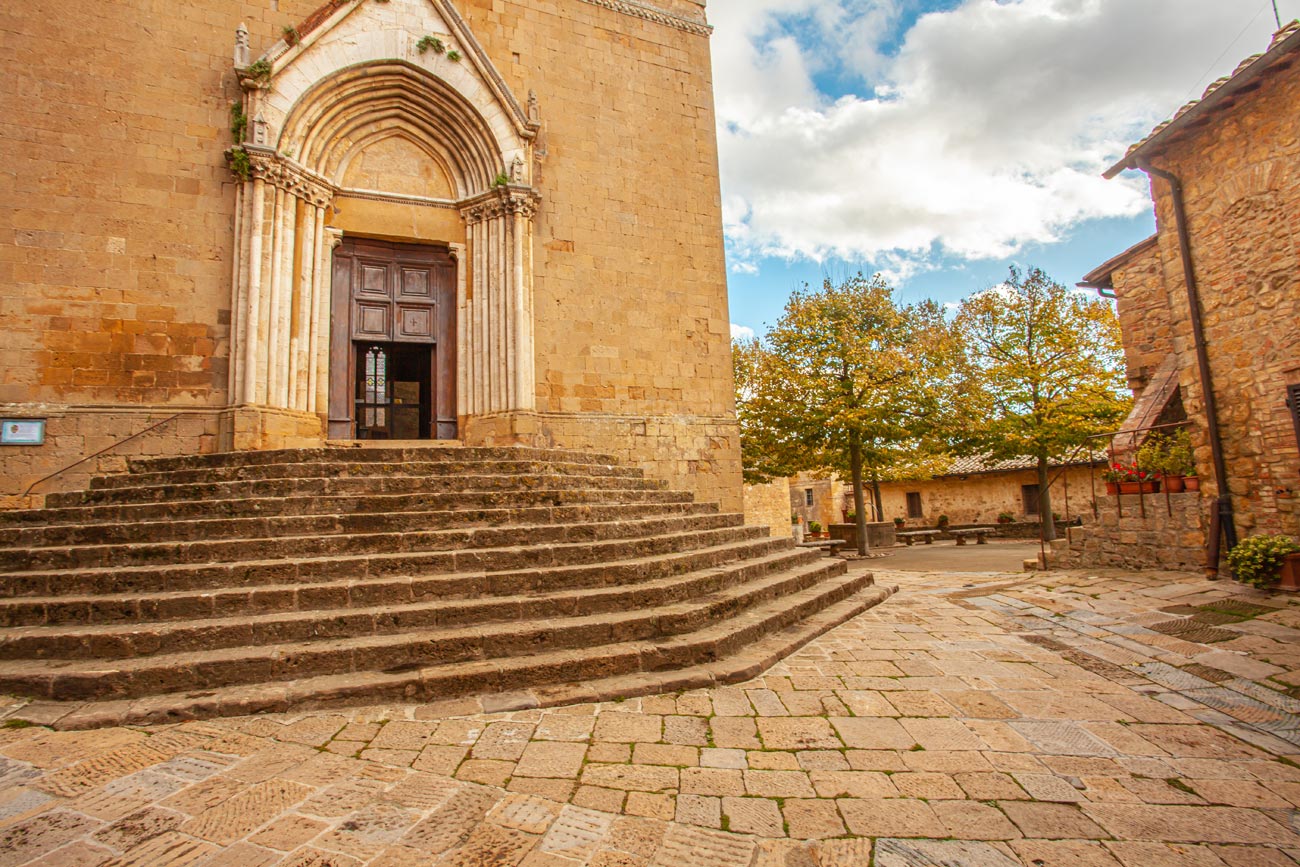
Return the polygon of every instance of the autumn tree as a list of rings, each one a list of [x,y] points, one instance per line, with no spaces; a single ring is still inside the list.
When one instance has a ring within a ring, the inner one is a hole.
[[[965,354],[965,385],[961,390],[964,414],[972,421],[960,439],[968,450],[983,452],[994,458],[1032,457],[1036,460],[1039,504],[1045,540],[1057,538],[1050,499],[1048,468],[1051,460],[1063,458],[1086,445],[1090,436],[1113,430],[1129,410],[1118,321],[1110,303],[1068,290],[1035,267],[1025,274],[1013,267],[1006,282],[963,300],[955,322]]]
[[[888,479],[903,466],[920,467],[936,441],[949,388],[944,387],[956,355],[952,335],[939,306],[931,302],[901,307],[894,302],[892,288],[878,275],[868,278],[860,274],[837,284],[825,281],[820,291],[800,290],[793,293],[780,320],[763,339],[738,342],[733,350],[736,372],[738,414],[746,481],[757,482],[790,475],[802,470],[836,470],[853,484],[859,554],[867,552],[864,481]]]

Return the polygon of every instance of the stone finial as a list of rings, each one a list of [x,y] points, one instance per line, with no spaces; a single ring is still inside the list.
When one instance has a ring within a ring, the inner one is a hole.
[[[511,163],[509,173],[509,178],[511,183],[521,184],[526,183],[525,172],[525,163],[521,156],[516,155]]]
[[[233,55],[233,62],[236,69],[245,69],[250,65],[251,61],[249,34],[246,24],[241,22],[236,31],[235,43]]]
[[[253,143],[261,145],[266,145],[268,125],[260,109],[253,120]]]
[[[540,120],[540,109],[537,95],[535,91],[530,89],[528,94],[527,105],[527,114],[530,121],[536,122]]]

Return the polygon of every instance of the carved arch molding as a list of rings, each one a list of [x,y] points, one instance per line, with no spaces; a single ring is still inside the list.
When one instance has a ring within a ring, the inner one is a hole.
[[[447,244],[456,263],[456,405],[458,417],[533,410],[535,398],[532,271],[533,220],[541,197],[531,184],[534,139],[540,126],[532,97],[526,110],[511,93],[449,0],[334,0],[301,27],[295,45],[279,42],[253,63],[244,27],[237,34],[234,62],[243,85],[244,141],[232,149],[232,163],[245,160],[246,179],[238,186],[232,295],[231,404],[325,415],[330,409],[332,256],[342,234],[329,226],[329,211],[336,197],[349,196],[457,211],[465,224],[465,244]],[[393,138],[403,139],[438,166],[450,189],[439,195],[348,187],[348,168],[368,145]],[[429,35],[437,36],[440,50],[429,50]],[[330,418],[332,434],[343,420]]]

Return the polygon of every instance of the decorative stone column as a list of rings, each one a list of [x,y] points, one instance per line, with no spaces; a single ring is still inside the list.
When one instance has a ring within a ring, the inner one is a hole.
[[[535,366],[533,336],[532,244],[533,222],[539,197],[531,187],[506,184],[472,199],[460,209],[467,225],[468,279],[460,285],[461,371],[458,414],[464,418],[535,411]]]

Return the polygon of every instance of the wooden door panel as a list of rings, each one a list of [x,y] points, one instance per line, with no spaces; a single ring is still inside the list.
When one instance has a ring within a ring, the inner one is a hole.
[[[389,263],[360,260],[359,265],[359,279],[356,288],[355,294],[359,296],[370,296],[389,297]]]
[[[432,274],[429,268],[416,268],[408,266],[399,266],[399,278],[397,282],[397,300],[404,301],[434,303]]]
[[[397,328],[395,336],[396,341],[408,341],[424,343],[430,343],[435,340],[434,327],[434,305],[425,305],[415,306],[403,304],[399,304],[396,320]]]

